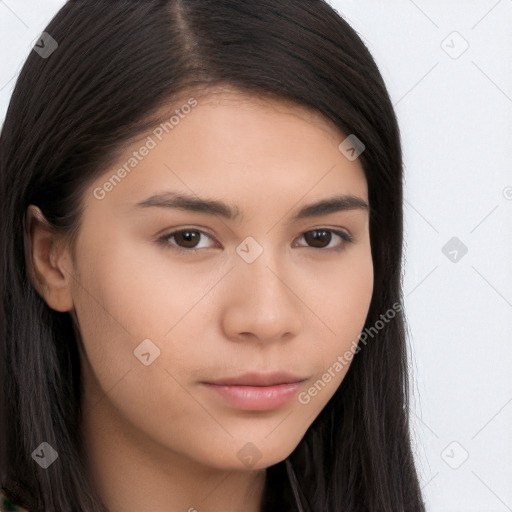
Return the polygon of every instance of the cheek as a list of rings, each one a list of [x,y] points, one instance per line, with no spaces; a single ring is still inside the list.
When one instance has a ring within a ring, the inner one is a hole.
[[[358,338],[364,327],[373,294],[373,265],[369,246],[367,251],[355,251],[332,271],[315,280],[314,292],[309,295],[314,297],[314,304],[311,308],[319,319],[311,324],[316,327],[316,333],[308,337],[311,341],[310,357],[317,372],[312,380],[314,389],[310,388],[311,393],[307,392],[307,397],[318,410],[322,408],[340,385],[350,366],[358,343]]]
[[[374,281],[373,270],[373,264],[369,245],[341,256],[339,260],[329,264],[323,269],[308,277],[303,286],[309,286],[304,291],[304,295],[312,306],[311,308],[323,323],[328,340],[332,340],[333,344],[343,344],[347,337],[359,331],[363,328],[372,298]]]
[[[197,352],[185,328],[191,324],[187,314],[204,294],[205,282],[200,280],[191,283],[183,273],[173,269],[172,264],[160,269],[133,251],[119,245],[100,261],[92,259],[80,278],[86,285],[76,287],[75,302],[88,365],[84,373],[91,402],[100,405],[96,410],[100,415],[101,404],[106,405],[105,397],[131,422],[158,439],[166,439],[172,429],[176,428],[183,433],[180,443],[186,441],[191,422],[196,416],[205,421],[204,412],[182,386],[187,383],[188,373],[197,360]],[[144,353],[149,353],[149,365],[143,363]]]
[[[204,320],[204,305],[200,304],[208,291],[223,274],[225,269],[216,269],[214,275],[199,271],[200,265],[184,265],[167,258],[163,249],[146,247],[137,249],[121,239],[111,240],[102,245],[101,252],[91,253],[87,264],[82,265],[80,284],[75,287],[74,300],[88,358],[98,378],[104,387],[111,385],[133,368],[137,369],[142,365],[134,353],[144,340],[150,339],[155,346],[147,345],[158,357],[155,361],[176,373],[184,375],[191,362],[197,359],[194,351],[193,332],[185,330],[198,325]],[[199,310],[202,316],[198,318]]]

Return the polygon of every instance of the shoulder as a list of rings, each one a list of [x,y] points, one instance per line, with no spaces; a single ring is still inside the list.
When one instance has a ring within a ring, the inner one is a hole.
[[[29,512],[20,506],[12,499],[7,495],[4,489],[0,488],[0,511],[3,512],[13,511],[20,512]]]

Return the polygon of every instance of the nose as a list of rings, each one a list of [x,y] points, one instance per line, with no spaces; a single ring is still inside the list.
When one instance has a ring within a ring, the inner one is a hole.
[[[226,293],[227,299],[223,306],[222,321],[224,332],[228,339],[239,341],[252,339],[261,343],[267,343],[294,338],[303,329],[303,322],[302,315],[304,306],[300,299],[294,292],[294,286],[297,280],[292,268],[284,263],[277,266],[275,258],[270,257],[270,251],[264,251],[256,260],[249,264],[242,260],[235,261],[235,267],[229,274]]]

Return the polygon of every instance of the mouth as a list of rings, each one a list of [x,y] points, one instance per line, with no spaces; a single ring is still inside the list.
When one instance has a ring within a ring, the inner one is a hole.
[[[237,377],[222,379],[214,381],[202,383],[205,387],[214,392],[224,400],[237,408],[247,410],[259,411],[277,409],[290,401],[307,378],[296,376],[288,373],[278,372],[279,373],[265,374],[249,373]]]
[[[306,377],[300,377],[286,372],[262,373],[256,373],[248,373],[235,377],[225,378],[213,381],[205,382],[209,384],[224,386],[246,386],[263,387],[274,386],[284,384],[292,384],[302,382],[306,380]]]

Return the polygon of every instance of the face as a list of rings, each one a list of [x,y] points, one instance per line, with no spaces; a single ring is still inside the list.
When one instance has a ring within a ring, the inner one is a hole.
[[[77,322],[82,344],[83,387],[90,414],[113,414],[127,431],[136,431],[141,442],[212,467],[226,469],[263,468],[281,461],[291,453],[342,382],[352,360],[344,354],[353,350],[365,321],[374,288],[368,211],[360,207],[304,210],[311,204],[347,195],[368,203],[367,183],[359,160],[348,160],[337,147],[347,137],[317,114],[288,104],[225,90],[196,98],[174,118],[172,130],[152,130],[133,143],[122,157],[87,189],[75,260],[65,256],[70,310]],[[199,200],[211,200],[222,204],[199,207]],[[232,385],[210,384],[232,378]]]

